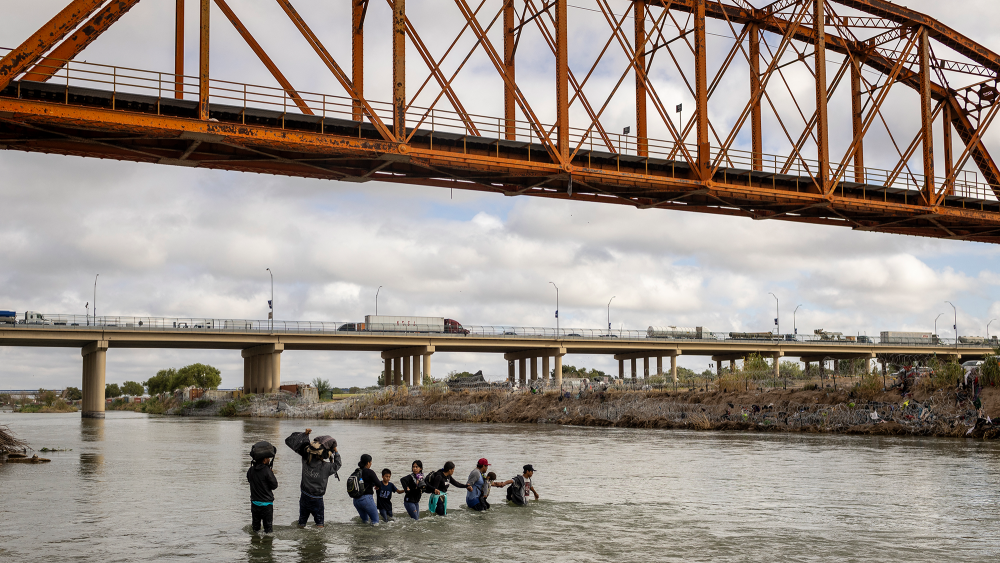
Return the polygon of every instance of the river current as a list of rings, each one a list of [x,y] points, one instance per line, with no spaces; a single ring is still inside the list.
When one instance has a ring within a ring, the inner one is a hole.
[[[1000,444],[948,439],[704,432],[428,422],[319,421],[261,419],[183,418],[112,412],[103,420],[81,420],[78,414],[1,414],[0,421],[34,446],[72,450],[40,454],[53,460],[47,465],[0,465],[0,561],[151,561],[288,562],[348,561],[505,562],[773,561],[988,561],[1000,556]],[[480,514],[464,507],[465,490],[450,490],[449,516],[408,520],[398,494],[393,500],[397,521],[373,527],[361,524],[344,487],[346,479],[362,453],[374,456],[373,469],[391,468],[396,484],[416,458],[430,471],[451,460],[457,464],[456,478],[463,483],[479,457],[487,457],[502,480],[519,473],[522,464],[532,463],[541,500],[523,509],[505,505],[501,488],[492,493],[493,510]],[[326,529],[297,529],[300,461],[282,440],[305,427],[337,438],[344,461],[340,483],[332,477],[326,496]],[[250,532],[249,490],[245,478],[250,444],[265,439],[278,446],[274,538],[259,539]]]

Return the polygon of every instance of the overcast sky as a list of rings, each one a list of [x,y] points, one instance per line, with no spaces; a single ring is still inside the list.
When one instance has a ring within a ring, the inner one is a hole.
[[[445,316],[472,325],[554,326],[555,283],[559,286],[562,327],[606,327],[609,298],[613,326],[640,329],[653,325],[704,326],[715,331],[772,329],[775,293],[780,299],[782,332],[790,332],[794,306],[799,333],[819,328],[869,336],[882,330],[931,330],[936,315],[941,336],[952,336],[950,299],[957,307],[960,334],[985,335],[988,320],[1000,317],[998,248],[981,244],[855,232],[841,228],[484,194],[414,186],[340,183],[3,151],[0,162],[0,309],[83,314],[97,273],[99,314],[265,319],[271,268],[275,275],[276,317],[291,320],[357,321],[373,311],[378,286],[380,314]],[[173,22],[163,3],[145,0],[78,59],[169,71]],[[229,2],[299,89],[340,92],[285,20],[266,31],[274,2],[233,0]],[[79,386],[82,360],[78,349],[0,348],[0,389]],[[141,381],[163,368],[204,361],[222,369],[224,388],[242,385],[242,361],[237,351],[110,350],[107,382]],[[341,386],[373,384],[382,366],[377,353],[285,352],[282,359],[283,380],[328,379]],[[269,85],[273,82],[216,9],[212,73],[219,78]],[[997,8],[990,2],[963,2],[963,10],[945,9],[923,0],[909,3],[998,51]],[[65,4],[65,0],[42,0],[10,6],[0,25],[0,46],[14,47]],[[328,36],[330,50],[350,66],[341,28],[347,4],[300,0],[295,3]],[[500,355],[436,354],[434,375],[460,369],[503,377],[507,366]],[[431,36],[436,18],[447,19],[443,2],[410,3],[410,17]],[[546,66],[525,64],[518,76],[538,100],[547,99]],[[494,116],[502,93],[496,87],[477,90],[465,89],[476,111]],[[366,53],[372,74],[385,71],[386,45],[373,39]],[[663,65],[663,98],[684,101],[683,84]],[[568,356],[564,362],[612,371],[618,366],[610,357]],[[611,124],[630,120],[629,92],[612,106]],[[598,94],[619,78],[609,70],[593,80]],[[371,36],[389,8],[372,2]],[[407,66],[416,85],[425,71],[414,54]],[[680,365],[703,370],[710,358],[681,357]],[[592,58],[571,56],[571,66],[583,76]],[[722,96],[713,108],[722,122],[732,110]],[[389,86],[368,80],[369,97],[378,98]],[[869,160],[889,159],[884,146],[869,147]],[[470,76],[496,74],[477,58]],[[575,35],[580,52],[591,52],[594,41]],[[764,144],[781,151],[782,141],[772,133]],[[601,47],[609,32],[594,24]],[[195,65],[196,51],[188,50],[189,70]],[[196,45],[192,15],[189,45]]]

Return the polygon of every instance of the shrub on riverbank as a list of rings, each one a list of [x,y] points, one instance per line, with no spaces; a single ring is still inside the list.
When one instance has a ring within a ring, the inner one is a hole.
[[[68,413],[77,412],[77,408],[62,399],[55,399],[50,405],[32,404],[24,404],[14,411],[21,413]]]

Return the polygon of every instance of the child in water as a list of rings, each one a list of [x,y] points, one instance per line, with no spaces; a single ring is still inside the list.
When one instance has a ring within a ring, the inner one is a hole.
[[[273,491],[277,488],[278,484],[271,467],[272,458],[266,458],[259,461],[255,460],[247,472],[247,479],[250,485],[252,525],[254,532],[260,532],[262,522],[264,534],[271,534],[273,530],[273,508],[274,496]]]
[[[377,507],[380,519],[384,521],[393,521],[392,494],[397,493],[401,495],[404,491],[397,488],[391,481],[391,472],[388,468],[384,468],[381,473],[382,475],[382,480],[378,487]]]

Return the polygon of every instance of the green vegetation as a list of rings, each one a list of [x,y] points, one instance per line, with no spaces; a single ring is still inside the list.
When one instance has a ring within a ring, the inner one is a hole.
[[[55,402],[57,400],[57,396],[55,392],[50,390],[39,389],[39,392],[36,401],[41,403],[45,406],[52,406]]]
[[[805,379],[806,375],[799,362],[785,360],[787,361],[780,361],[779,366],[779,374],[781,378],[790,379],[792,380]]]
[[[64,413],[77,412],[76,408],[60,398],[55,400],[50,404],[23,404],[14,412],[25,413]]]
[[[318,395],[320,399],[324,399],[328,398],[332,393],[332,387],[329,381],[330,380],[322,379],[318,377],[313,380],[313,385],[317,390]]]
[[[133,396],[142,396],[145,392],[144,386],[137,382],[131,381],[127,381],[121,386],[121,390],[124,395]]]
[[[244,395],[225,404],[218,410],[218,415],[224,417],[233,417],[237,416],[246,408],[250,405],[252,395]]]
[[[73,387],[67,387],[64,391],[64,398],[71,401],[76,400],[82,400],[82,392],[79,388]]]
[[[105,396],[108,398],[114,398],[121,397],[123,393],[120,387],[114,383],[106,384],[106,389]]]
[[[993,354],[986,357],[980,369],[981,373],[981,381],[984,386],[1000,386],[1000,361],[997,360],[1000,355],[1000,347],[996,347]]]
[[[158,371],[156,375],[143,382],[150,395],[173,392],[184,387],[193,386],[208,389],[217,389],[221,382],[221,372],[216,368],[206,364],[196,363],[177,369],[171,368]]]
[[[595,377],[608,377],[608,374],[600,370],[592,368],[588,370],[584,367],[577,368],[575,366],[563,364],[563,378],[580,378],[591,379]],[[555,369],[553,368],[550,372],[550,377],[555,377]]]

